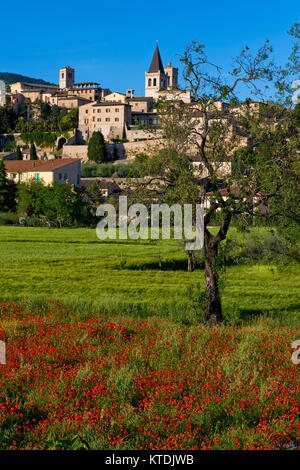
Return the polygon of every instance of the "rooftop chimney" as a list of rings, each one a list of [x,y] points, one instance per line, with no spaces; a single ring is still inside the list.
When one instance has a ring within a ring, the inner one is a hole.
[[[127,89],[126,92],[126,97],[131,98],[133,98],[134,94],[134,90],[132,89]]]

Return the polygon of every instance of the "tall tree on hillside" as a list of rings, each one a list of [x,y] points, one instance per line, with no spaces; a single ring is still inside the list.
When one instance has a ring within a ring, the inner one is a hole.
[[[12,191],[7,178],[7,174],[5,168],[3,160],[0,160],[0,212],[6,212],[14,209],[15,203],[13,195],[13,191]]]
[[[16,151],[16,160],[22,160],[23,158],[21,150],[19,145],[18,144]]]
[[[103,135],[100,131],[95,131],[92,135],[89,141],[88,146],[88,158],[90,161],[94,161],[98,163],[102,163],[107,161],[107,152],[105,142]]]
[[[267,192],[261,184],[266,165],[264,159],[257,158],[256,152],[241,152],[236,155],[233,173],[225,170],[223,164],[231,164],[233,154],[238,148],[255,145],[251,139],[251,126],[253,121],[263,123],[266,119],[258,103],[248,100],[242,104],[237,101],[238,88],[247,86],[255,93],[259,93],[259,86],[263,81],[272,82],[282,72],[274,64],[270,58],[272,51],[268,41],[253,54],[247,46],[236,59],[231,74],[231,80],[223,76],[221,68],[211,62],[206,55],[204,46],[194,41],[187,49],[181,59],[184,66],[184,78],[188,88],[192,92],[195,101],[190,104],[176,104],[165,101],[160,102],[157,109],[161,132],[164,137],[164,147],[152,160],[152,170],[150,174],[157,176],[146,183],[148,187],[160,181],[159,192],[161,201],[180,202],[182,193],[189,197],[189,189],[195,185],[185,176],[188,168],[184,156],[193,153],[199,159],[198,174],[206,176],[204,185],[200,178],[198,189],[198,202],[208,203],[204,219],[204,249],[205,265],[204,282],[207,301],[204,316],[205,322],[212,326],[223,320],[221,298],[219,288],[219,274],[218,255],[220,243],[225,240],[233,217],[257,214]],[[272,159],[279,151],[284,156],[287,134],[283,139],[277,138],[277,145],[273,147],[268,159]],[[219,226],[217,233],[210,232],[209,225],[218,218]],[[174,165],[181,157],[182,165]],[[166,155],[173,155],[171,160],[166,160]],[[275,127],[275,134],[281,131]]]
[[[37,154],[36,152],[36,148],[34,144],[35,143],[31,143],[30,152],[30,160],[38,160]]]

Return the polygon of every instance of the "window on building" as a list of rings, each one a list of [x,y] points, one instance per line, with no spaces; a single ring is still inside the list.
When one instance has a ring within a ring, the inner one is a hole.
[[[151,84],[151,78],[149,78],[148,81],[148,85],[150,88]]]
[[[60,181],[62,178],[62,173],[59,173],[58,177]]]
[[[157,82],[156,78],[154,78],[153,81],[153,86],[156,86]]]
[[[110,122],[110,118],[106,118],[106,122]]]
[[[119,118],[115,118],[115,121],[118,122],[119,120]]]
[[[106,112],[110,112],[110,108],[106,108]]]
[[[86,115],[88,113],[88,109],[86,109],[85,113],[86,111]]]
[[[115,112],[119,112],[119,108],[115,108]]]

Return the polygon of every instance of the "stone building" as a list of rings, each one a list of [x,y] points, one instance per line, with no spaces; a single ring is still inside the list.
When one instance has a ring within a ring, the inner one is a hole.
[[[163,65],[160,54],[159,49],[157,44],[148,72],[145,72],[145,97],[151,97],[156,100],[160,97],[170,100],[179,100],[187,103],[191,102],[191,91],[180,90],[178,87],[178,69],[172,66],[170,61],[165,68]]]
[[[96,82],[81,82],[79,83],[74,83],[72,87],[67,90],[68,95],[77,96],[86,99],[90,101],[94,101],[103,100],[110,92],[110,90],[101,88],[100,84]]]
[[[9,179],[11,179],[18,183],[27,182],[32,179],[38,181],[42,181],[46,184],[50,184],[56,182],[63,184],[68,183],[80,187],[80,176],[81,160],[69,158],[70,159],[57,159],[45,161],[37,160],[32,160],[26,161],[22,160],[4,161],[5,168]]]
[[[96,102],[81,106],[79,109],[79,125],[78,127],[84,140],[88,141],[93,132],[97,131],[101,131],[105,139],[109,139],[119,137],[120,139],[125,137],[126,133],[126,125],[131,122],[131,108],[129,104],[120,102],[115,102],[105,101],[103,102]]]
[[[75,74],[75,69],[72,68],[68,66],[61,68],[59,72],[59,88],[62,90],[66,90],[72,88],[74,84]]]

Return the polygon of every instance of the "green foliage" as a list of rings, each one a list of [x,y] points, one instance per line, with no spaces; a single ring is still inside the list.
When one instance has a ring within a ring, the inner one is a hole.
[[[21,150],[19,145],[18,144],[16,151],[16,160],[22,160],[23,158]]]
[[[0,226],[11,225],[13,225],[17,223],[18,221],[18,215],[14,212],[0,212]]]
[[[61,118],[59,122],[59,128],[64,131],[69,130],[71,130],[78,127],[78,108],[73,108],[73,109],[69,111],[66,115]]]
[[[18,186],[18,212],[23,215],[30,217],[34,216],[42,219],[41,224],[49,223],[61,227],[65,225],[70,225],[81,216],[82,204],[80,197],[73,189],[71,185],[62,185],[56,182],[51,185],[46,185],[42,182],[33,180],[28,183],[23,183]],[[32,222],[26,221],[28,225]]]
[[[7,174],[5,168],[4,163],[2,159],[0,159],[0,212],[6,212],[11,210],[14,209],[15,205],[14,194],[14,183],[10,184],[8,180],[7,179]]]
[[[38,159],[35,146],[34,143],[32,143],[30,149],[30,160],[38,160]]]
[[[53,85],[52,83],[45,81],[41,79],[38,79],[26,76],[20,74],[4,72],[0,72],[0,80],[3,80],[7,85],[12,84],[18,82],[27,82],[32,83],[49,85]]]
[[[133,163],[124,164],[120,163],[115,164],[109,163],[94,163],[90,162],[82,164],[81,169],[81,177],[104,177],[133,178],[143,176],[145,176],[147,172],[146,170],[147,166],[146,164],[134,161]]]
[[[39,102],[32,105],[35,110],[35,120],[30,122],[26,121],[26,116],[21,116],[15,124],[15,132],[19,132],[24,142],[30,142],[31,139],[38,145],[47,145],[55,143],[56,138],[62,133],[69,130],[72,130],[78,126],[78,109],[76,108],[69,111],[65,108],[61,108],[56,105],[51,107],[46,103]]]
[[[10,139],[5,145],[3,150],[6,152],[14,152],[16,149],[16,144],[14,139]]]
[[[98,221],[96,218],[96,211],[99,205],[103,203],[104,202],[104,198],[102,194],[101,188],[98,182],[96,181],[86,188],[83,194],[83,197],[89,208],[89,211],[93,217],[96,223]]]
[[[15,125],[16,119],[17,121],[17,116],[14,112],[10,106],[1,106],[0,109],[0,134],[8,133],[11,132]]]
[[[107,161],[107,152],[104,138],[101,132],[97,131],[92,134],[92,135],[89,141],[88,146],[88,158],[90,161],[94,161],[100,163]]]
[[[34,131],[22,133],[21,134],[21,138],[24,142],[24,143],[28,145],[28,144],[33,142],[39,147],[48,147],[53,148],[55,145],[57,138],[63,133],[61,132],[43,132],[39,131]]]

